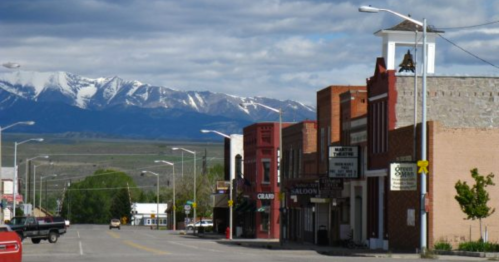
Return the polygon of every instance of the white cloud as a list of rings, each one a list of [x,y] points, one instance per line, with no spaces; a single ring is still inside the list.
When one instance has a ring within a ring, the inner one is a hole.
[[[116,75],[126,79],[184,90],[206,90],[244,96],[267,96],[282,99],[292,99],[314,105],[316,92],[326,86],[338,84],[365,85],[365,79],[372,75],[376,58],[381,54],[381,39],[372,34],[377,30],[391,27],[402,20],[388,13],[369,14],[359,13],[357,9],[364,1],[276,0],[198,0],[192,1],[152,0],[145,3],[140,0],[107,1],[101,0],[69,0],[62,7],[59,0],[2,0],[0,4],[0,28],[2,32],[0,39],[0,57],[6,61],[19,62],[24,69],[42,71],[66,71],[94,78]],[[491,0],[440,0],[430,1],[410,0],[406,1],[382,0],[375,3],[378,7],[391,9],[418,19],[427,18],[430,25],[442,28],[473,25],[498,20],[499,3]],[[499,64],[499,57],[494,57],[499,39],[498,23],[490,26],[458,30],[450,29],[443,35],[469,51]],[[437,45],[437,73],[487,72],[492,74],[498,70],[486,65],[439,38]]]

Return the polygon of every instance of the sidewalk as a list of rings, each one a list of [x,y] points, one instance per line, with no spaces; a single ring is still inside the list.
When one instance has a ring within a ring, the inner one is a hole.
[[[286,242],[281,245],[278,239],[243,239],[239,238],[231,240],[225,239],[225,235],[205,233],[196,236],[200,238],[217,240],[218,243],[228,245],[235,245],[253,248],[260,248],[278,250],[311,250],[323,255],[334,256],[348,256],[363,257],[386,258],[415,259],[421,258],[420,254],[414,253],[394,252],[382,250],[358,249],[351,249],[340,247],[324,246],[320,246],[308,243],[304,243]],[[438,260],[485,261],[490,260],[486,257],[476,257],[480,254],[469,254],[465,256],[456,252],[455,254],[436,255]],[[495,256],[487,256],[491,258]]]

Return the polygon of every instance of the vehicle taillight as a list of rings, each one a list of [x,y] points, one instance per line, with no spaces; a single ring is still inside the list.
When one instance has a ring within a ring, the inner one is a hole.
[[[4,242],[0,243],[0,253],[17,252],[19,250],[19,246],[18,243],[14,242]]]

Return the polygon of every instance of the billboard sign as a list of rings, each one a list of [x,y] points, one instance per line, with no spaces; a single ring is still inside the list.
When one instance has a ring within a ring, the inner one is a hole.
[[[329,146],[329,178],[359,178],[359,146]]]

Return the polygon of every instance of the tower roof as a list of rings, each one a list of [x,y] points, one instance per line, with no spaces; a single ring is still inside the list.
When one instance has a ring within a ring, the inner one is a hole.
[[[412,22],[408,20],[404,20],[404,21],[390,28],[384,29],[381,31],[409,31],[413,32],[417,30],[418,31],[422,32],[423,30],[422,26],[417,25]],[[427,27],[427,32],[430,33],[444,33],[444,31],[440,31],[435,29],[428,26]]]

